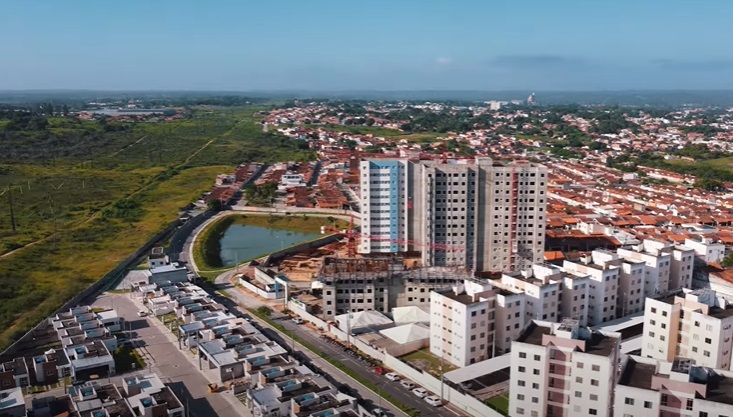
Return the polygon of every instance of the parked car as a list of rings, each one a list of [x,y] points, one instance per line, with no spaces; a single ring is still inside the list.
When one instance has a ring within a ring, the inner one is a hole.
[[[371,411],[372,415],[376,417],[387,417],[387,415],[385,411],[379,408],[376,408]]]
[[[435,395],[431,395],[424,398],[425,401],[429,404],[436,407],[441,406],[442,404],[441,398]]]
[[[400,382],[401,385],[406,388],[411,390],[411,389],[415,388],[415,384],[411,381],[407,380],[404,380]]]
[[[392,381],[398,381],[400,380],[400,376],[398,374],[394,373],[389,373],[385,374],[385,376],[386,378]]]
[[[299,317],[295,317],[291,320],[295,323],[298,324],[302,324],[303,322],[303,320]]]
[[[428,391],[423,388],[418,387],[418,388],[413,389],[412,392],[415,395],[419,398],[424,398],[428,396]]]
[[[143,317],[147,316],[147,312],[143,310],[139,310],[137,313],[137,314],[139,317]]]
[[[383,375],[387,372],[386,371],[384,368],[380,367],[376,367],[372,368],[373,372],[377,374],[378,375]]]

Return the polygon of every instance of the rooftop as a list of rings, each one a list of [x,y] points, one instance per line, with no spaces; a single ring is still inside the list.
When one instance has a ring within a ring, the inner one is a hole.
[[[644,389],[651,389],[652,378],[656,373],[656,366],[651,364],[636,362],[633,358],[629,358],[627,363],[621,376],[619,379],[619,384]]]

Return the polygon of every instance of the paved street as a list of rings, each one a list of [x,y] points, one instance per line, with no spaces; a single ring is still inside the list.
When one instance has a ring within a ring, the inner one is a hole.
[[[169,384],[185,405],[187,400],[193,417],[201,417],[217,416],[226,417],[240,415],[247,416],[251,415],[245,406],[229,392],[209,393],[207,385],[210,381],[201,373],[191,359],[194,356],[186,351],[180,351],[174,337],[162,324],[156,317],[142,318],[137,316],[137,311],[141,308],[138,304],[129,298],[129,294],[111,294],[107,293],[102,295],[93,303],[94,307],[114,308],[118,314],[128,320],[130,325],[129,331],[133,345],[140,351],[149,367],[148,370],[157,374],[165,382]]]
[[[461,414],[447,407],[436,408],[431,406],[415,396],[397,382],[391,382],[384,377],[376,374],[368,367],[347,355],[340,349],[328,343],[319,337],[318,333],[304,326],[300,326],[290,321],[285,320],[281,322],[289,332],[294,331],[298,336],[327,354],[345,364],[364,378],[368,380],[403,403],[419,411],[422,416],[452,416]],[[357,391],[361,397],[385,408],[395,416],[405,415],[390,404],[382,399],[375,393],[358,383],[324,360],[301,346],[301,351],[318,366],[339,382],[346,384]],[[217,289],[226,291],[239,305],[254,308],[264,305],[262,301],[238,289],[228,282],[231,273],[225,273],[216,278]],[[291,339],[289,335],[280,333],[261,322],[261,325],[266,326],[279,334],[284,342],[290,344]]]

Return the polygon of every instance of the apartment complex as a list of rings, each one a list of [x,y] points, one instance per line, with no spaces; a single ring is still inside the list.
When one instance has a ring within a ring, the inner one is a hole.
[[[448,290],[440,291],[434,291],[430,293],[431,318],[430,325],[430,352],[457,366],[462,367],[493,357],[494,353],[495,327],[494,327],[496,295],[488,285],[467,281]]]
[[[670,362],[638,357],[629,357],[615,390],[614,407],[615,417],[634,417],[638,416],[653,417],[674,416],[709,417],[721,417],[733,415],[733,373],[693,365],[689,360],[683,359]]]
[[[405,260],[393,258],[344,258],[326,257],[318,274],[318,281],[322,285],[323,305],[323,317],[331,320],[337,315],[346,313],[372,310],[387,313],[396,307],[419,306],[428,306],[430,302],[430,290],[447,289],[471,277],[467,271],[454,268],[438,267],[410,268]]]
[[[525,268],[542,259],[544,248],[544,238],[546,195],[546,168],[526,161],[517,161],[507,164],[496,162],[487,157],[479,157],[474,161],[413,161],[405,159],[369,159],[361,162],[362,234],[358,252],[365,254],[421,251],[424,265],[465,267],[475,271],[511,271]]]
[[[642,356],[670,362],[679,357],[691,359],[695,365],[727,370],[731,368],[731,356],[733,352],[733,306],[727,305],[724,299],[711,290],[701,289],[659,300],[647,299],[644,317],[644,327],[642,339]]]
[[[560,323],[532,321],[512,345],[511,356],[509,414],[513,416],[543,417],[578,416],[611,416],[619,356],[620,334],[594,331],[579,325],[576,320],[567,319]]]

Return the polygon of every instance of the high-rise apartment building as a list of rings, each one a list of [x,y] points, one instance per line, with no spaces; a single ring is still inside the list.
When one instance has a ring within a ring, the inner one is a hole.
[[[576,320],[567,319],[560,323],[532,321],[512,344],[511,357],[509,415],[533,417],[612,416],[613,393],[616,382],[620,341],[620,334],[594,331],[579,325]]]
[[[563,269],[572,274],[589,277],[589,294],[587,318],[588,325],[595,326],[607,321],[613,320],[618,317],[616,313],[618,288],[621,269],[621,260],[616,254],[606,251],[595,250],[591,256],[585,258],[579,262],[564,261]]]
[[[702,289],[689,292],[679,296],[671,296],[660,300],[646,299],[642,340],[642,356],[672,362],[676,358],[690,358],[695,365],[727,370],[731,368],[731,357],[733,353],[733,307],[727,305],[724,299],[711,290]]]
[[[546,167],[525,161],[503,164],[486,157],[477,157],[475,161],[413,161],[405,159],[369,159],[361,162],[362,236],[357,250],[363,254],[420,251],[425,265],[465,267],[475,271],[509,271],[520,270],[542,260],[545,239]]]

